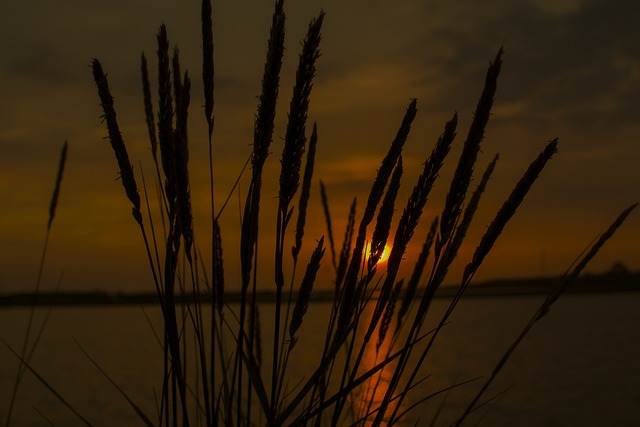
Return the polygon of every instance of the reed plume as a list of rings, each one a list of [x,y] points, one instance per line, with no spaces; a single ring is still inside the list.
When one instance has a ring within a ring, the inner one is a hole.
[[[464,213],[455,228],[453,236],[445,248],[439,261],[432,279],[429,285],[435,288],[439,287],[445,278],[451,264],[456,257],[459,249],[463,242],[479,204],[480,199],[484,191],[499,157],[497,154],[487,167],[482,177],[480,182],[474,191],[464,211]]]
[[[395,279],[389,278],[396,274],[408,243],[414,232],[440,170],[449,152],[456,135],[457,119],[457,113],[448,121],[431,154],[425,163],[422,171],[414,187],[398,224],[391,252],[388,261],[387,276],[385,283],[389,291],[391,284]]]
[[[428,233],[422,247],[409,280],[407,283],[398,313],[397,318],[397,324],[396,331],[400,328],[404,317],[408,311],[415,296],[418,285],[423,273],[431,248],[433,245],[439,222],[439,218],[437,216],[432,222]]]
[[[214,220],[214,243],[213,250],[214,248],[213,265],[213,290],[212,295],[214,299],[214,305],[217,309],[221,313],[224,303],[224,287],[225,289],[224,276],[223,249],[220,226],[218,221]]]
[[[285,28],[285,15],[282,0],[278,0],[275,5],[271,26],[267,50],[267,55],[262,80],[262,90],[258,103],[258,110],[254,123],[253,153],[251,158],[252,166],[252,176],[245,202],[240,241],[241,285],[240,326],[237,336],[236,355],[231,377],[231,396],[234,392],[234,387],[238,384],[237,401],[237,417],[239,423],[242,394],[242,369],[240,365],[244,355],[244,335],[247,297],[254,260],[254,254],[258,239],[259,212],[262,183],[262,175],[264,164],[268,156],[273,134],[277,101],[279,91],[280,73],[284,50]],[[230,418],[233,398],[229,398],[227,402],[227,411]],[[256,281],[257,271],[254,277],[254,285]],[[279,336],[277,330],[274,336]]]
[[[36,302],[38,298],[43,275],[45,262],[48,250],[48,244],[53,221],[54,220],[65,166],[67,157],[68,143],[66,140],[62,147],[58,169],[49,209],[49,215],[45,237],[36,280],[33,303],[29,311],[27,325],[21,350],[19,354],[10,349],[20,360],[8,405],[6,412],[5,426],[10,426],[19,387],[26,370],[32,370],[29,364],[33,355],[34,354],[47,321],[45,320],[40,329],[40,333],[36,337],[31,345],[31,349],[27,355],[27,351],[30,344],[36,306]]]
[[[94,80],[97,86],[99,96],[104,113],[102,117],[107,126],[110,142],[119,166],[121,180],[127,196],[133,206],[132,215],[141,226],[142,222],[142,216],[140,210],[140,197],[138,192],[133,170],[117,121],[117,117],[109,87],[107,77],[103,70],[99,60],[94,58],[92,64]]]
[[[552,140],[529,167],[499,211],[482,238],[480,243],[473,256],[472,260],[465,268],[461,285],[456,295],[443,315],[428,344],[421,354],[405,387],[405,391],[410,388],[420,368],[440,331],[452,313],[467,287],[473,275],[501,233],[504,227],[511,218],[544,167],[556,151],[557,147],[557,140]],[[425,316],[435,293],[444,275],[436,271],[424,294],[417,312],[412,330],[417,330]],[[496,157],[484,175],[487,180],[497,158]],[[400,402],[404,399],[405,392],[400,396]],[[400,363],[405,363],[402,358]],[[484,187],[481,182],[480,187]]]
[[[497,86],[497,81],[502,63],[501,57],[503,53],[502,47],[498,52],[494,60],[490,65],[487,71],[484,87],[477,105],[474,117],[464,144],[445,203],[440,222],[440,234],[437,239],[435,251],[438,255],[451,236],[462,210],[467,191],[474,171],[474,167],[487,124],[489,120]]]
[[[393,245],[387,263],[387,275],[382,286],[380,300],[383,301],[387,299],[394,283],[405,251],[408,243],[411,239],[421,217],[431,191],[450,148],[456,134],[457,114],[454,114],[451,120],[446,123],[445,128],[428,158],[408,200],[398,224],[394,238]],[[369,328],[372,333],[373,321]],[[375,308],[381,310],[382,306]]]
[[[359,229],[359,234],[361,229],[366,228],[373,219],[377,206],[384,192],[385,187],[401,153],[408,136],[417,113],[417,99],[412,99],[407,109],[397,133],[387,153],[383,159],[370,191]]]
[[[148,71],[148,67],[146,57],[143,52],[141,55],[141,75],[143,90],[143,97],[145,116],[152,153],[153,158],[157,165],[157,148],[158,144],[155,127],[155,122],[151,92]]]
[[[158,128],[159,144],[161,151],[161,157],[163,169],[165,176],[165,192],[169,208],[170,215],[174,215],[174,211],[176,194],[175,181],[175,148],[173,124],[174,111],[173,108],[173,99],[171,93],[171,79],[169,53],[168,55],[169,44],[165,24],[160,26],[157,36],[158,50],[157,49],[158,65],[159,110],[158,117]]]
[[[296,333],[302,324],[303,318],[307,311],[310,300],[313,287],[318,270],[325,251],[324,244],[324,237],[321,237],[312,255],[300,286],[297,299],[289,326],[289,334],[290,340],[289,349],[293,348],[297,341]]]
[[[285,145],[282,152],[280,181],[279,200],[281,214],[285,217],[288,215],[287,209],[298,188],[302,157],[306,140],[305,130],[311,92],[315,75],[315,64],[320,55],[319,46],[321,39],[321,29],[324,18],[324,12],[320,12],[319,16],[310,23],[304,42],[296,75],[296,80],[290,105],[289,117],[285,138]]]
[[[303,240],[307,208],[310,195],[311,180],[313,173],[317,140],[317,126],[315,122],[309,142],[309,147],[307,153],[305,168],[303,176],[303,182],[298,205],[298,217],[296,226],[295,243],[292,249],[292,254],[295,261],[301,248]]]
[[[269,421],[271,425],[275,420],[279,395],[278,373],[280,322],[282,299],[282,294],[285,282],[283,264],[285,232],[292,214],[291,202],[298,189],[302,157],[306,140],[306,123],[309,105],[309,100],[315,74],[315,64],[320,55],[319,48],[324,12],[321,11],[318,17],[310,22],[299,59],[290,107],[284,145],[281,157],[281,171],[279,181],[279,191],[276,230],[276,241],[274,261],[276,294],[274,324],[271,406]]]
[[[243,289],[249,285],[249,277],[252,267],[252,260],[258,232],[257,227],[259,215],[260,196],[262,184],[262,173],[265,162],[269,154],[269,149],[272,139],[279,88],[280,74],[284,49],[285,27],[285,17],[282,0],[276,2],[271,26],[266,59],[262,81],[262,90],[258,104],[258,110],[254,124],[254,135],[252,161],[252,177],[245,204],[242,226],[241,241],[241,265]]]
[[[457,119],[457,113],[454,113],[452,119],[446,122],[444,130],[432,152],[425,164],[423,170],[416,183],[399,222],[394,239],[392,250],[387,262],[387,275],[381,291],[381,299],[386,298],[390,293],[402,260],[406,247],[414,232],[435,181],[456,135]],[[409,335],[400,355],[398,365],[391,379],[390,385],[387,391],[374,421],[375,426],[380,423],[390,401],[393,391],[397,385],[405,363],[411,348],[410,344],[416,332],[413,327]],[[369,337],[374,330],[370,324],[367,336]],[[377,312],[383,307],[376,307]]]
[[[356,313],[356,308],[361,299],[366,282],[359,284],[358,277],[363,250],[367,227],[372,220],[376,209],[392,172],[400,158],[402,149],[407,138],[417,111],[416,106],[417,102],[414,98],[409,105],[397,134],[387,154],[384,159],[372,186],[363,217],[360,224],[352,257],[346,274],[340,303],[336,335],[336,339],[347,339],[344,333],[352,319],[358,320]],[[387,268],[387,275],[379,299],[376,304],[372,318],[369,323],[361,348],[353,368],[348,384],[353,382],[366,345],[369,341],[380,319],[383,310],[389,298],[388,281],[395,281],[395,274],[388,274],[391,267],[388,261]],[[346,401],[346,396],[338,401],[333,416],[333,423],[337,422]],[[348,364],[343,371],[343,378],[340,389],[344,390]],[[349,350],[348,361],[355,339],[354,333]],[[396,249],[394,244],[389,260]]]
[[[378,338],[376,345],[377,352],[384,341],[393,317],[396,304],[402,289],[404,283],[404,279],[402,279],[397,282],[392,291],[389,297],[389,300],[386,304],[385,310],[380,323]]]
[[[283,7],[283,0],[278,0],[276,4],[273,16],[267,50],[267,55],[262,78],[262,91],[259,99],[258,110],[254,126],[254,141],[252,163],[253,176],[261,176],[262,169],[268,155],[273,133],[277,102],[279,91],[280,73],[284,51],[285,29],[285,15]]]
[[[210,0],[203,0],[201,3],[201,25],[203,58],[202,71],[203,88],[205,103],[205,109],[204,107],[205,116],[208,126],[208,135],[210,140],[212,135],[214,126],[214,117],[213,113],[214,107],[214,53],[213,32],[212,9]]]
[[[549,293],[546,298],[534,319],[538,320],[547,314],[552,304],[555,303],[560,296],[565,290],[569,284],[577,278],[591,260],[599,251],[610,238],[614,235],[617,230],[624,222],[630,213],[637,207],[638,203],[635,203],[622,211],[610,226],[601,234],[597,240],[589,249],[575,266],[567,273],[563,277]]]
[[[350,381],[353,382],[358,368],[364,354],[365,349],[382,317],[386,306],[389,302],[393,288],[407,244],[412,237],[430,193],[440,170],[449,151],[454,138],[458,115],[454,115],[452,119],[445,124],[445,128],[428,158],[408,200],[397,227],[390,255],[387,261],[387,271],[374,312],[367,328],[360,351],[354,364]],[[344,403],[344,398],[338,406],[339,410],[333,415],[336,420],[336,414],[340,412]],[[345,327],[345,323],[339,324],[339,332]],[[347,310],[342,306],[341,314]]]
[[[498,237],[502,232],[506,224],[514,214],[542,170],[550,159],[557,151],[557,138],[547,144],[545,148],[531,164],[523,176],[519,181],[492,221],[475,251],[471,262],[465,267],[462,282],[466,284],[480,265],[493,246]]]
[[[400,126],[394,139],[378,170],[370,191],[362,218],[359,226],[355,244],[344,279],[344,285],[340,305],[340,312],[338,320],[338,332],[344,331],[352,316],[354,304],[357,299],[356,289],[365,243],[367,227],[373,219],[376,209],[393,170],[401,153],[410,131],[412,123],[416,116],[417,110],[417,99],[412,99],[406,111]]]
[[[375,267],[383,254],[389,234],[393,215],[395,202],[400,186],[400,181],[403,173],[402,156],[399,156],[398,160],[379,211],[371,242],[368,261],[368,273],[370,277],[375,271]]]
[[[175,157],[174,161],[175,171],[175,187],[177,212],[180,230],[184,240],[185,246],[185,254],[191,262],[191,252],[193,241],[193,225],[191,201],[188,166],[189,155],[187,125],[188,110],[190,99],[190,89],[191,85],[188,73],[185,73],[184,80],[180,85],[180,93],[176,110],[176,127],[174,135],[174,147]]]
[[[494,159],[489,164],[484,172],[480,182],[474,191],[465,209],[462,219],[456,228],[456,231],[452,240],[452,245],[453,250],[451,254],[451,258],[455,258],[464,238],[480,202],[480,199],[493,172],[496,164],[499,158],[499,155],[495,155]]]
[[[174,97],[176,106],[176,110],[181,104],[182,87],[183,83],[181,79],[182,74],[181,71],[179,55],[179,49],[176,45],[174,47],[172,59],[172,72],[174,92]]]

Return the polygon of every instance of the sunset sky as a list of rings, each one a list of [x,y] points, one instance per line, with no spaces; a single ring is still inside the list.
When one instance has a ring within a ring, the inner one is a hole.
[[[459,113],[458,137],[406,255],[405,265],[410,271],[433,217],[439,213],[482,86],[487,66],[502,45],[505,50],[494,110],[485,137],[473,185],[496,153],[501,156],[466,242],[446,282],[455,283],[491,219],[526,168],[551,138],[559,137],[559,150],[475,277],[482,279],[561,273],[624,208],[640,200],[640,2],[629,0],[506,0],[470,1],[289,0],[286,4],[287,34],[277,124],[266,172],[261,221],[264,289],[272,288],[271,261],[280,155],[298,53],[309,21],[323,9],[326,14],[308,125],[317,121],[319,140],[303,261],[326,231],[319,197],[319,179],[326,183],[338,251],[352,198],[358,197],[358,222],[374,175],[394,136],[411,98],[417,98],[418,114],[403,154],[405,174],[396,208],[398,217],[425,159],[454,110]],[[117,165],[100,120],[101,112],[89,65],[92,58],[99,58],[108,75],[121,128],[141,187],[140,163],[150,188],[153,174],[141,96],[140,53],[145,52],[152,70],[155,65],[155,35],[161,22],[166,23],[171,43],[179,45],[183,72],[187,68],[193,81],[190,115],[191,181],[198,240],[206,257],[209,238],[208,165],[201,74],[200,1],[37,1],[0,3],[0,148],[0,292],[33,289],[44,239],[49,205],[62,143],[69,140],[69,154],[42,287],[51,290],[63,273],[62,290],[153,291],[143,243],[118,178]],[[251,151],[254,119],[274,1],[260,0],[214,1],[215,91],[214,171],[217,203],[220,207]],[[619,261],[633,269],[640,269],[640,212],[635,212],[587,269],[599,273]],[[248,183],[246,174],[222,216],[225,265],[230,289],[239,275],[238,248],[239,205],[243,203]],[[332,286],[328,257],[323,268],[324,287]]]

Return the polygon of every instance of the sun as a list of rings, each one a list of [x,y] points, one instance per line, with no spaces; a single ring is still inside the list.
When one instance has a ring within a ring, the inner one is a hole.
[[[388,258],[391,252],[391,246],[385,244],[384,248],[383,248],[382,252],[377,260],[376,265],[379,266],[383,264],[387,264]],[[366,252],[366,256],[365,257],[368,264],[372,261],[370,258],[373,254],[371,252],[370,248],[367,248]]]
[[[389,245],[385,245],[384,249],[379,259],[377,264],[387,263],[388,258],[391,251],[391,247]]]

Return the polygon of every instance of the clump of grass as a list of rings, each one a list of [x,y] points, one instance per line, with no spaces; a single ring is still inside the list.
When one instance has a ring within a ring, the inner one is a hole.
[[[490,67],[440,215],[434,219],[403,294],[404,278],[398,278],[409,243],[421,221],[431,193],[457,135],[458,116],[454,113],[430,152],[392,233],[399,188],[404,175],[402,151],[418,113],[418,100],[412,99],[373,181],[363,212],[358,223],[355,198],[351,206],[340,252],[336,253],[327,189],[320,181],[320,193],[335,276],[335,296],[318,365],[295,387],[290,387],[286,367],[295,361],[298,340],[325,251],[324,236],[312,236],[317,242],[299,286],[294,288],[296,268],[305,238],[306,215],[313,202],[311,195],[316,149],[322,149],[315,122],[308,140],[307,124],[316,63],[320,58],[321,29],[326,15],[322,11],[312,20],[302,45],[280,162],[277,216],[273,257],[274,268],[275,312],[273,319],[258,318],[257,281],[269,281],[257,272],[260,210],[264,166],[271,151],[285,40],[284,1],[275,2],[254,129],[250,184],[244,201],[240,242],[241,297],[237,314],[226,304],[222,233],[213,201],[214,66],[211,2],[203,0],[201,11],[203,49],[202,72],[209,153],[212,238],[210,264],[196,262],[196,239],[191,211],[191,191],[188,169],[189,139],[186,128],[191,86],[187,71],[182,75],[177,48],[170,67],[168,32],[163,24],[158,31],[158,119],[154,118],[146,57],[141,56],[144,109],[162,202],[164,247],[158,243],[150,211],[151,237],[147,235],[134,175],[119,128],[106,76],[98,59],[93,60],[93,70],[111,144],[118,163],[125,192],[132,204],[134,218],[140,226],[164,320],[165,369],[157,425],[247,425],[266,422],[268,426],[340,424],[347,422],[377,426],[396,423],[404,414],[401,405],[406,396],[413,392],[425,360],[441,329],[491,249],[557,148],[557,140],[551,141],[518,182],[482,238],[460,281],[459,291],[435,330],[424,332],[423,324],[432,302],[463,242],[497,161],[496,155],[473,192],[469,191],[496,94],[503,53],[500,49]],[[349,405],[353,391],[378,388],[377,375],[384,369],[391,375],[382,400],[362,402],[353,417]],[[273,324],[272,363],[265,376],[262,367],[262,327],[266,321]],[[531,324],[538,320],[579,271],[573,270],[549,296]],[[582,268],[628,215],[628,208],[577,266]],[[385,272],[379,272],[378,261],[388,240],[393,242]],[[285,272],[285,246],[292,240],[292,269]],[[377,358],[373,367],[362,367],[363,355],[374,350]],[[380,360],[377,356],[385,339],[392,343]],[[202,300],[201,282],[211,294],[207,300]],[[295,210],[297,217],[295,231],[288,229]],[[474,408],[478,398],[473,400],[459,422]],[[187,340],[194,340],[196,352],[188,351]],[[162,172],[157,163],[156,146],[160,149]],[[307,154],[301,185],[300,178],[305,150]],[[202,307],[210,301],[214,304],[210,313]],[[399,300],[395,328],[390,327]],[[163,264],[152,253],[165,254]],[[426,262],[432,254],[431,271]],[[374,230],[369,229],[378,213]],[[417,310],[408,310],[415,301]],[[193,297],[178,300],[177,295]]]

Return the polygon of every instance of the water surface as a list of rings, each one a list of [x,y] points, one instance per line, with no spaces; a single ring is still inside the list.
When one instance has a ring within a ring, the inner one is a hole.
[[[640,343],[636,337],[640,319],[640,293],[565,295],[526,338],[485,397],[500,396],[477,413],[483,418],[479,425],[494,426],[640,426]],[[132,426],[141,424],[123,398],[82,353],[80,344],[137,403],[151,417],[155,420],[155,394],[159,394],[162,372],[162,351],[147,320],[157,325],[160,313],[156,306],[111,306],[107,307],[54,307],[39,346],[32,360],[32,366],[91,423],[98,426]],[[463,301],[439,336],[423,370],[423,374],[432,374],[406,404],[462,380],[487,375],[542,300],[540,296],[471,298]],[[27,374],[19,390],[12,426],[46,426],[45,416],[56,425],[73,426],[83,424],[31,375]],[[300,339],[291,358],[289,376],[292,380],[309,374],[318,360],[325,326],[330,307],[329,303],[314,303],[310,308],[299,335]],[[426,424],[441,404],[443,411],[436,425],[448,426],[455,418],[481,384],[480,380],[450,392],[443,403],[444,394],[437,396],[410,413],[405,425],[413,425],[418,419]],[[3,308],[0,312],[0,337],[16,349],[20,349],[28,315],[27,308]],[[17,365],[16,359],[4,346],[0,346],[0,415],[4,420]],[[268,342],[273,305],[263,303],[261,310],[264,339]],[[448,299],[435,300],[429,321],[436,318],[448,304]],[[36,319],[42,319],[47,309],[39,308]],[[374,362],[375,354],[365,357],[365,364]]]

